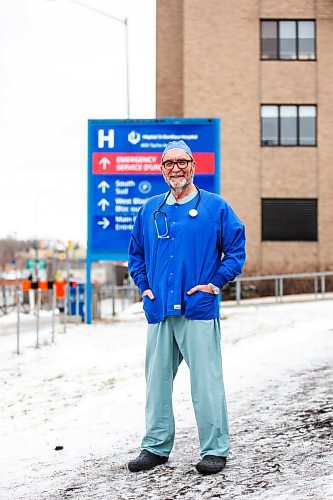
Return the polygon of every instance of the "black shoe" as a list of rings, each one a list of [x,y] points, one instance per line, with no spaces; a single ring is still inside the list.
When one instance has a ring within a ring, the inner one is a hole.
[[[168,461],[168,456],[160,456],[152,453],[147,450],[143,449],[138,457],[128,463],[128,469],[132,472],[137,472],[150,469],[156,466],[164,464]]]
[[[198,472],[205,475],[210,474],[214,474],[219,472],[223,470],[226,464],[226,457],[221,456],[207,455],[203,457],[201,461],[197,463],[196,468]]]

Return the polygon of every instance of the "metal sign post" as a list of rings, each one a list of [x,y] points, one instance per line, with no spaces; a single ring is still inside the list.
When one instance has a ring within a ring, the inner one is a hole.
[[[39,346],[39,340],[40,322],[40,318],[41,300],[41,289],[37,289],[37,298],[36,317],[36,347],[38,350]]]
[[[55,331],[55,321],[56,303],[56,289],[54,285],[53,284],[52,293],[52,333],[52,343],[54,343]]]
[[[22,293],[19,287],[17,285],[16,292],[17,313],[17,354],[20,354],[20,310],[22,299]]]
[[[88,124],[88,231],[86,273],[86,323],[92,323],[92,299],[91,266],[94,261],[126,260],[131,231],[138,212],[147,199],[154,195],[169,191],[163,178],[160,167],[162,153],[166,145],[171,141],[184,139],[192,150],[196,164],[195,183],[200,188],[219,193],[220,189],[220,120],[216,118],[212,119],[200,118],[165,118],[149,120],[90,120]]]
[[[69,294],[68,285],[65,285],[64,291],[65,291],[64,299],[63,300],[64,310],[63,315],[64,313],[64,324],[63,333],[66,333],[67,331],[67,323],[68,305],[68,296]]]

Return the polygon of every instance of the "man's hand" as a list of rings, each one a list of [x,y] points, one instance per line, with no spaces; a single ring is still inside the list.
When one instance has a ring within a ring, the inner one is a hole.
[[[150,300],[154,300],[154,298],[155,298],[153,293],[151,289],[147,289],[142,293],[142,297],[147,296],[148,296]]]
[[[206,285],[196,285],[196,286],[190,289],[187,293],[189,295],[191,295],[195,293],[196,292],[201,291],[207,293],[214,294],[212,289],[210,286]]]

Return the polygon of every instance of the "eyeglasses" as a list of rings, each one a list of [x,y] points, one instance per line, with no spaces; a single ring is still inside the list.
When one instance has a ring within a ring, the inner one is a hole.
[[[162,162],[162,166],[167,170],[172,170],[176,164],[180,169],[186,169],[189,163],[193,162],[193,160],[191,159],[185,159],[181,158],[175,161],[169,160]]]

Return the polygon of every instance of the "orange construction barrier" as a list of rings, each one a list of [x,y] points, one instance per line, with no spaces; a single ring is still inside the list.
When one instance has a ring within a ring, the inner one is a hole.
[[[26,279],[25,279],[21,281],[21,288],[23,292],[28,292],[31,288],[31,281]]]
[[[65,297],[65,286],[67,285],[67,281],[65,280],[54,281],[55,293],[55,295],[57,299],[64,299]]]
[[[41,290],[48,290],[48,282],[46,281],[39,281],[38,284],[38,288]]]

